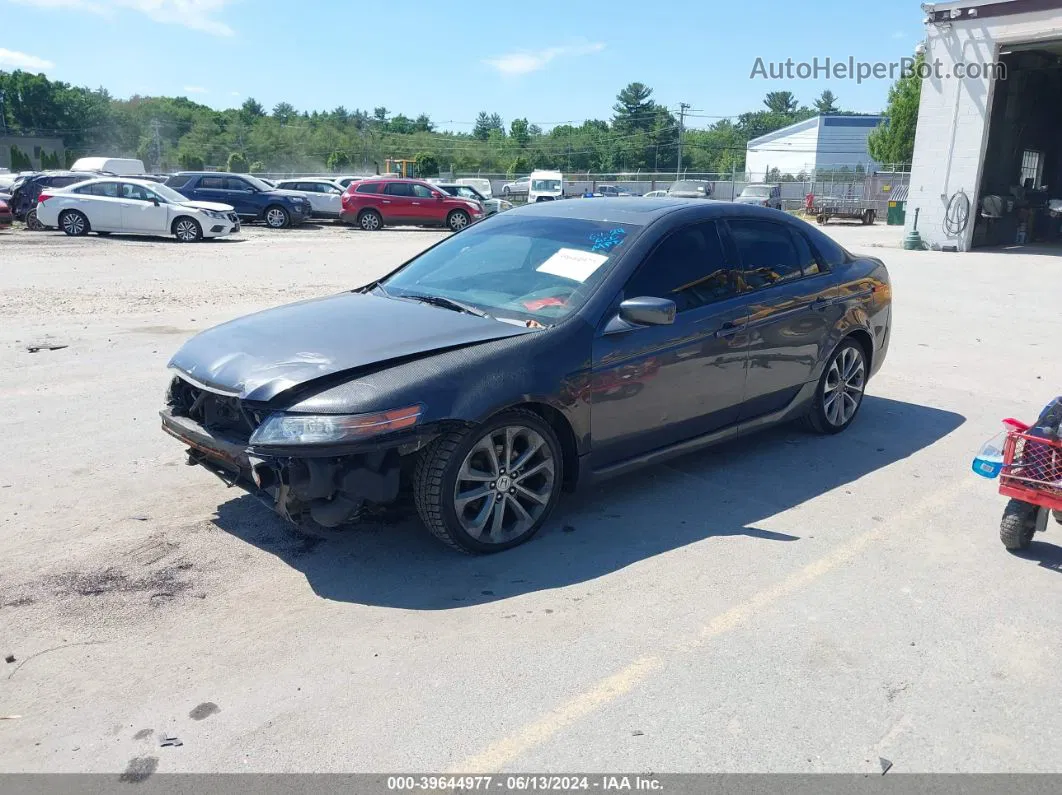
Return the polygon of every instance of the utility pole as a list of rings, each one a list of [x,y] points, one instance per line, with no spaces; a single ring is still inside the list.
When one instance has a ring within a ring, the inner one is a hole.
[[[151,121],[153,132],[153,149],[154,155],[153,170],[156,174],[161,171],[161,148],[160,123],[156,118]]]
[[[682,102],[680,104],[678,134],[678,149],[676,177],[681,179],[682,169],[682,147],[684,123],[684,118],[686,111],[690,109],[690,104]]]

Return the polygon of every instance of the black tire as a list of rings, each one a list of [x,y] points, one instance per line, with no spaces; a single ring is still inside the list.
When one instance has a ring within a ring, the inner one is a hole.
[[[862,404],[869,370],[866,354],[862,346],[855,339],[847,338],[840,343],[828,360],[816,389],[814,398],[802,422],[808,429],[821,434],[837,434],[847,429],[857,416]],[[846,386],[842,391],[833,387],[832,382],[835,364]],[[853,355],[858,359],[857,369],[852,370],[853,375],[851,379],[846,378],[844,372]],[[833,404],[841,400],[840,413],[833,412]],[[850,406],[849,400],[855,400],[854,409],[847,413]],[[827,399],[829,393],[834,393],[832,402]],[[856,372],[861,373],[861,378],[855,378]]]
[[[383,219],[381,215],[378,211],[371,209],[366,209],[359,214],[357,220],[358,227],[364,231],[379,231],[383,226]]]
[[[26,215],[24,220],[27,230],[32,231],[45,231],[46,227],[39,222],[36,209],[31,209]]]
[[[447,217],[447,226],[452,232],[456,232],[460,231],[466,227],[471,223],[471,216],[466,212],[462,210],[453,210]]]
[[[824,214],[819,214],[816,218],[817,223],[820,225],[824,225],[828,222],[828,217]]]
[[[199,223],[196,219],[186,216],[182,216],[174,219],[171,230],[177,241],[183,243],[192,243],[201,241],[203,237],[202,229]]]
[[[288,227],[291,223],[290,214],[285,208],[279,205],[270,205],[263,211],[263,219],[268,227],[272,229],[280,229]]]
[[[507,198],[511,195],[511,191],[508,186],[503,186],[502,195]]]
[[[563,480],[563,459],[561,445],[553,428],[534,412],[517,409],[500,413],[476,429],[448,433],[436,439],[420,453],[413,475],[413,490],[416,509],[423,523],[432,534],[455,550],[467,554],[479,554],[499,552],[524,543],[534,536],[549,517],[559,497]],[[465,459],[484,438],[494,430],[518,427],[532,431],[543,440],[551,458],[553,467],[551,491],[544,509],[528,530],[501,543],[485,543],[467,532],[458,518],[454,495]]]
[[[61,213],[58,219],[59,225],[63,232],[69,236],[83,236],[88,234],[91,230],[89,222],[86,216],[78,210],[66,210]]]
[[[1005,508],[1000,527],[1000,539],[1007,550],[1018,551],[1027,549],[1031,543],[1036,530],[1037,506],[1015,499],[1011,499]]]

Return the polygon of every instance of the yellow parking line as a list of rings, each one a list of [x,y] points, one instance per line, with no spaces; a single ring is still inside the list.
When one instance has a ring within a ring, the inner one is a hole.
[[[499,770],[532,749],[543,744],[569,726],[632,690],[665,664],[665,654],[643,656],[510,735],[494,743],[478,754],[464,760],[453,769],[453,773],[484,773]],[[688,651],[724,634],[742,627],[759,613],[853,559],[873,543],[888,534],[889,526],[911,521],[926,513],[943,511],[944,506],[975,485],[973,479],[964,479],[949,492],[938,493],[894,517],[890,522],[854,537],[827,555],[811,563],[776,585],[754,594],[744,602],[715,617],[695,634],[667,649],[668,653]]]

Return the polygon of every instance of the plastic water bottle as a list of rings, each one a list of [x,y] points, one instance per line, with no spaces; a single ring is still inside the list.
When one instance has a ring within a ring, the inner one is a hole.
[[[972,464],[972,469],[976,474],[989,479],[996,479],[1003,469],[1003,445],[1005,434],[1001,433],[984,444],[975,457]]]

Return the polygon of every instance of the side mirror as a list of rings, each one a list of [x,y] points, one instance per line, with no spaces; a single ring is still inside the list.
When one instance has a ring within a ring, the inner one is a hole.
[[[160,201],[157,196],[152,198],[152,202],[154,206],[159,207],[160,205]]]
[[[605,335],[627,332],[641,326],[656,326],[673,324],[677,310],[675,302],[667,299],[652,297],[636,297],[624,301],[620,304],[618,312],[606,326],[603,331]]]

